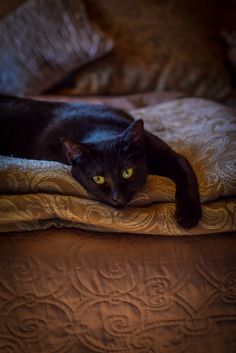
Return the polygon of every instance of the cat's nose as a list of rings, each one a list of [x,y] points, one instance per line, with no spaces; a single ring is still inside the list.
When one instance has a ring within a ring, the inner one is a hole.
[[[125,203],[123,198],[120,196],[116,194],[115,193],[112,197],[112,202],[114,206],[115,207],[119,208],[124,207]]]
[[[125,207],[123,206],[125,205],[123,201],[115,200],[117,199],[112,199],[112,203],[114,207],[119,208]]]

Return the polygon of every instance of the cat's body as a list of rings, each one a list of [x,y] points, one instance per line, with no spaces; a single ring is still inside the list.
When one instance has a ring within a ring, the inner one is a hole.
[[[72,164],[72,176],[77,180],[98,200],[109,204],[115,207],[122,207],[131,199],[135,192],[143,186],[148,174],[153,174],[165,176],[173,180],[176,184],[176,217],[179,224],[184,227],[188,228],[196,225],[201,216],[201,208],[199,199],[198,184],[195,174],[187,160],[175,152],[160,139],[143,129],[143,122],[139,120],[135,122],[131,116],[120,110],[101,105],[93,105],[73,103],[51,103],[11,97],[0,97],[0,154],[10,156],[34,159],[43,159]]]

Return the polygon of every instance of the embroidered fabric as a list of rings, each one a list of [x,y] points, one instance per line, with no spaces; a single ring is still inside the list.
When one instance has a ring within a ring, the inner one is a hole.
[[[203,216],[198,226],[189,230],[185,230],[179,227],[175,221],[174,216],[175,207],[174,200],[175,186],[170,180],[155,176],[150,176],[145,187],[137,193],[126,209],[118,210],[94,201],[85,191],[70,175],[69,167],[58,163],[50,162],[24,160],[2,157],[0,161],[0,232],[44,229],[54,226],[60,227],[64,226],[97,231],[143,234],[174,235],[206,234],[236,230],[236,111],[214,102],[198,98],[186,98],[162,104],[132,111],[133,116],[144,119],[146,128],[160,136],[176,150],[188,158],[197,174],[199,182],[201,198],[203,205]]]

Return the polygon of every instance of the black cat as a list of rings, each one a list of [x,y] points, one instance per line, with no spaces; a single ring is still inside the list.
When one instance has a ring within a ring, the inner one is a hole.
[[[130,201],[135,192],[143,186],[148,174],[165,176],[173,180],[176,185],[176,220],[182,227],[189,228],[195,226],[201,217],[201,209],[197,178],[192,168],[186,159],[172,150],[167,144],[157,137],[143,129],[143,120],[135,121],[130,115],[121,110],[101,105],[93,105],[73,103],[52,103],[4,96],[0,98],[0,154],[9,156],[56,161],[71,164],[73,177],[80,182],[89,193],[97,200],[108,204],[114,207],[122,207]]]

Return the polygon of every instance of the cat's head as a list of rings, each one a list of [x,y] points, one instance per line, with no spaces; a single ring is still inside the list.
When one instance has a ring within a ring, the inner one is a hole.
[[[96,143],[83,144],[67,139],[62,139],[63,144],[68,160],[72,166],[72,174],[75,179],[79,181],[84,188],[97,200],[108,204],[114,207],[122,207],[130,201],[133,196],[144,184],[146,180],[148,172],[145,151],[145,143],[143,125],[143,120],[138,120],[133,123],[120,135],[115,138]]]

